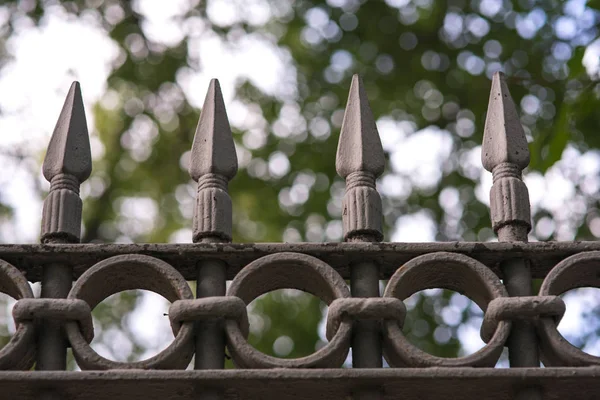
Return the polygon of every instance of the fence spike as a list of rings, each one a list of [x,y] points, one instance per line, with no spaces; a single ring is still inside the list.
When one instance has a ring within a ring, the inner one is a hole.
[[[482,162],[484,167],[493,174],[493,185],[490,191],[490,211],[493,228],[501,241],[527,241],[527,234],[531,228],[529,195],[527,188],[522,179],[522,171],[529,163],[529,153],[527,141],[514,103],[507,87],[504,76],[501,72],[496,72],[493,77],[484,134],[482,150]]]
[[[193,224],[193,241],[198,242],[205,238],[211,238],[221,241],[231,241],[232,229],[232,206],[231,199],[227,191],[228,182],[236,175],[238,166],[235,147],[218,79],[213,79],[210,84],[193,141],[189,171],[191,177],[198,182],[198,189]]]
[[[482,153],[482,162],[486,170],[492,172],[495,167],[503,163],[509,163],[514,164],[522,170],[528,166],[530,157],[527,140],[514,103],[506,83],[504,73],[496,72],[493,77],[485,126]]]
[[[217,79],[212,79],[210,83],[193,142],[189,172],[192,178],[197,181],[201,176],[212,173],[222,175],[230,180],[236,175],[238,166],[236,152],[219,82]]]
[[[382,202],[375,185],[376,178],[383,173],[385,165],[385,157],[377,129],[362,81],[358,74],[353,77],[341,130],[336,157],[336,170],[341,177],[346,179],[346,192],[343,202],[343,213],[342,217],[345,241],[357,237],[367,241],[379,241],[383,240],[382,223]]]
[[[363,83],[359,75],[354,75],[352,81],[341,130],[336,159],[336,170],[343,179],[354,172],[361,171],[368,172],[377,177],[383,173],[385,166],[385,158],[382,146]]]
[[[50,183],[57,174],[68,174],[77,178],[80,183],[84,181],[91,175],[92,163],[89,138],[85,113],[79,82],[73,82],[68,93],[49,144],[43,166],[43,174]]]
[[[91,175],[92,163],[89,138],[85,113],[79,82],[73,82],[68,93],[49,144],[43,166],[43,173],[45,177],[51,184],[49,193],[44,202],[43,210],[41,236],[43,242],[51,241],[58,238],[71,242],[79,242],[80,238],[82,205],[79,195],[79,185]]]

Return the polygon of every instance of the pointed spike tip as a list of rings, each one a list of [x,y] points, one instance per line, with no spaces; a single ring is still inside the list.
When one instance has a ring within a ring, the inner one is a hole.
[[[92,162],[89,137],[83,101],[79,82],[75,81],[71,86],[66,98],[50,141],[43,165],[43,173],[48,182],[57,175],[62,173],[75,176],[80,183],[84,181],[90,176],[92,168]]]
[[[212,79],[210,83],[196,131],[192,147],[189,171],[191,177],[196,181],[203,175],[210,173],[220,174],[231,180],[237,172],[238,167],[236,151],[219,82],[217,79]]]
[[[339,175],[344,178],[354,172],[363,171],[371,173],[375,176],[381,175],[385,167],[385,155],[362,80],[359,75],[353,75],[348,100],[343,120],[338,146],[336,160],[336,169]]]
[[[516,165],[522,170],[528,166],[530,159],[528,145],[524,131],[519,119],[516,106],[511,96],[503,72],[496,72],[493,76],[488,108],[484,131],[482,151],[482,162],[485,169],[491,172],[496,166],[502,163],[511,163]]]

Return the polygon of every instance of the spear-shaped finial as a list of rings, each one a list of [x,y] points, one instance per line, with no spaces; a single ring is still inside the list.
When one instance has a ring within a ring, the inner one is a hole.
[[[483,166],[491,173],[495,167],[503,163],[512,163],[522,170],[528,166],[530,159],[528,145],[523,128],[520,122],[516,107],[507,87],[504,74],[498,71],[493,76],[484,134],[482,153]]]
[[[336,170],[341,177],[346,179],[346,192],[343,202],[343,214],[344,240],[355,238],[368,241],[381,241],[383,237],[382,226],[382,208],[381,199],[376,189],[375,182],[376,178],[383,173],[385,165],[385,157],[377,129],[362,81],[358,75],[354,75],[351,86],[340,135],[336,159]]]
[[[504,76],[501,72],[496,72],[493,77],[484,134],[482,150],[482,162],[484,167],[493,174],[494,183],[490,192],[490,208],[492,225],[501,241],[527,241],[527,233],[531,229],[530,216],[530,207],[527,187],[522,180],[522,170],[529,165],[529,153],[527,141],[513,100],[509,92]]]
[[[51,138],[43,165],[43,173],[45,177],[51,184],[49,193],[44,202],[42,221],[42,242],[48,242],[57,239],[64,240],[68,242],[78,242],[80,238],[82,204],[79,194],[79,185],[91,175],[92,163],[89,138],[83,102],[79,82],[74,82],[71,86]]]
[[[193,142],[189,172],[191,177],[198,182],[198,189],[193,224],[193,242],[198,242],[206,238],[222,241],[231,241],[232,229],[232,202],[227,190],[228,182],[236,175],[238,166],[235,148],[218,79],[212,79],[210,84]]]

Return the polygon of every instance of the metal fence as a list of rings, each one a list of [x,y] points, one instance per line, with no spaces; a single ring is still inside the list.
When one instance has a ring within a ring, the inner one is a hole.
[[[82,205],[78,187],[91,173],[90,147],[79,83],[72,84],[48,148],[42,171],[51,187],[43,206],[42,245],[0,245],[0,290],[18,300],[12,312],[18,329],[0,353],[0,398],[13,399],[368,399],[424,399],[443,398],[522,399],[597,398],[600,394],[600,369],[581,367],[600,365],[600,359],[583,352],[566,341],[556,329],[565,307],[559,295],[573,288],[600,285],[600,244],[596,242],[564,242],[526,243],[531,224],[528,191],[520,175],[529,162],[528,144],[502,73],[493,77],[482,150],[482,165],[494,175],[490,199],[492,228],[498,233],[498,243],[382,243],[382,202],[375,185],[385,166],[384,152],[360,77],[353,78],[339,142],[336,169],[347,185],[342,209],[344,243],[230,244],[232,233],[232,203],[226,188],[237,172],[236,153],[218,81],[212,80],[192,147],[190,175],[198,184],[193,226],[193,244],[79,244]],[[94,334],[91,310],[111,294],[130,289],[148,289],[170,300],[169,317],[175,338],[166,349],[150,359],[128,363],[116,362],[100,356],[89,346]],[[314,294],[329,305],[326,329],[329,343],[309,356],[296,359],[281,359],[260,353],[247,342],[249,327],[246,305],[262,294],[281,288],[294,288]],[[407,310],[402,300],[429,287],[456,291],[474,300],[485,313],[480,335],[487,344],[476,353],[460,358],[443,358],[430,355],[411,344],[401,331]],[[66,372],[66,347],[71,347],[80,371]],[[493,369],[506,345],[509,351],[510,369]],[[41,298],[34,297],[27,281],[42,281]],[[224,370],[225,346],[237,368]],[[532,294],[532,278],[544,278],[539,294]],[[341,368],[351,347],[353,368]],[[198,281],[196,297],[187,284],[188,280]],[[380,280],[389,280],[382,295],[379,291]],[[186,370],[195,353],[194,370]],[[391,368],[382,368],[383,356]],[[226,293],[226,280],[232,281]]]

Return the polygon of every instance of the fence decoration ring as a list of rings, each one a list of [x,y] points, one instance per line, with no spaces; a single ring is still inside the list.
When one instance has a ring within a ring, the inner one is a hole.
[[[568,257],[557,264],[545,278],[540,289],[539,296],[560,295],[570,290],[585,287],[591,287],[600,288],[600,250],[581,253]],[[539,319],[537,325],[539,333],[543,361],[545,366],[581,366],[600,365],[600,357],[594,356],[584,352],[567,341],[560,333],[557,328],[558,322],[555,318],[548,317]]]
[[[483,341],[487,343],[491,338],[493,334],[496,330],[499,322],[503,320],[529,320],[536,321],[542,317],[553,317],[557,324],[565,313],[565,305],[561,298],[557,296],[518,296],[516,297],[503,297],[492,300],[488,305],[482,324],[480,334]]]
[[[35,360],[35,327],[33,321],[24,321],[20,323],[15,320],[16,331],[8,342],[0,351],[0,370],[27,370],[31,368]],[[33,293],[26,279],[20,271],[10,263],[0,259],[0,292],[10,296],[16,300],[28,298],[34,298]]]
[[[69,293],[68,298],[85,300],[92,309],[109,296],[122,291],[138,289],[148,290],[161,295],[171,302],[193,299],[193,294],[184,278],[177,270],[167,263],[154,257],[136,254],[128,254],[111,257],[97,263],[81,275]],[[69,321],[64,325],[76,360],[81,369],[85,370],[126,369],[186,369],[193,355],[193,322],[183,322],[171,345],[158,354],[148,359],[136,362],[126,363],[109,360],[97,354],[87,342],[77,322]]]
[[[22,299],[18,301],[13,308],[12,312],[14,320],[18,323],[40,319],[45,319],[59,321],[77,321],[85,339],[89,343],[93,340],[94,332],[91,310],[87,302],[77,299],[47,298],[35,298],[33,299]]]
[[[427,254],[414,258],[399,268],[389,280],[383,297],[393,297],[403,300],[424,289],[441,288],[455,291],[468,297],[485,311],[489,302],[497,298],[508,296],[506,290],[498,277],[488,268],[477,260],[458,253],[439,252]],[[464,357],[454,358],[445,358],[434,356],[421,350],[409,342],[396,321],[388,320],[383,322],[384,332],[384,355],[389,364],[394,367],[493,367],[499,358],[510,332],[511,321],[500,321],[496,330],[487,344],[475,353]]]
[[[174,335],[177,335],[183,322],[190,321],[199,321],[215,319],[231,319],[237,322],[245,338],[249,336],[249,324],[246,305],[241,299],[233,296],[215,296],[211,297],[197,298],[193,300],[178,300],[172,303],[169,309],[169,318]]]
[[[329,305],[337,299],[350,297],[350,292],[344,280],[331,266],[315,257],[299,253],[283,252],[262,257],[245,266],[233,280],[227,294],[229,296],[236,296],[242,299],[246,305],[261,295],[274,290],[289,288],[297,289],[313,294]],[[342,365],[348,353],[351,339],[351,320],[342,320],[334,336],[328,344],[309,356],[293,359],[285,359],[269,356],[257,350],[247,342],[236,320],[226,320],[225,327],[229,352],[236,365],[240,368],[336,368]]]
[[[403,302],[396,298],[390,297],[386,298],[380,297],[375,298],[346,298],[334,300],[329,306],[326,325],[326,336],[328,340],[332,339],[337,331],[342,320],[346,318],[353,320],[376,320],[380,321],[389,320],[393,320],[402,328],[406,315],[406,308]]]

